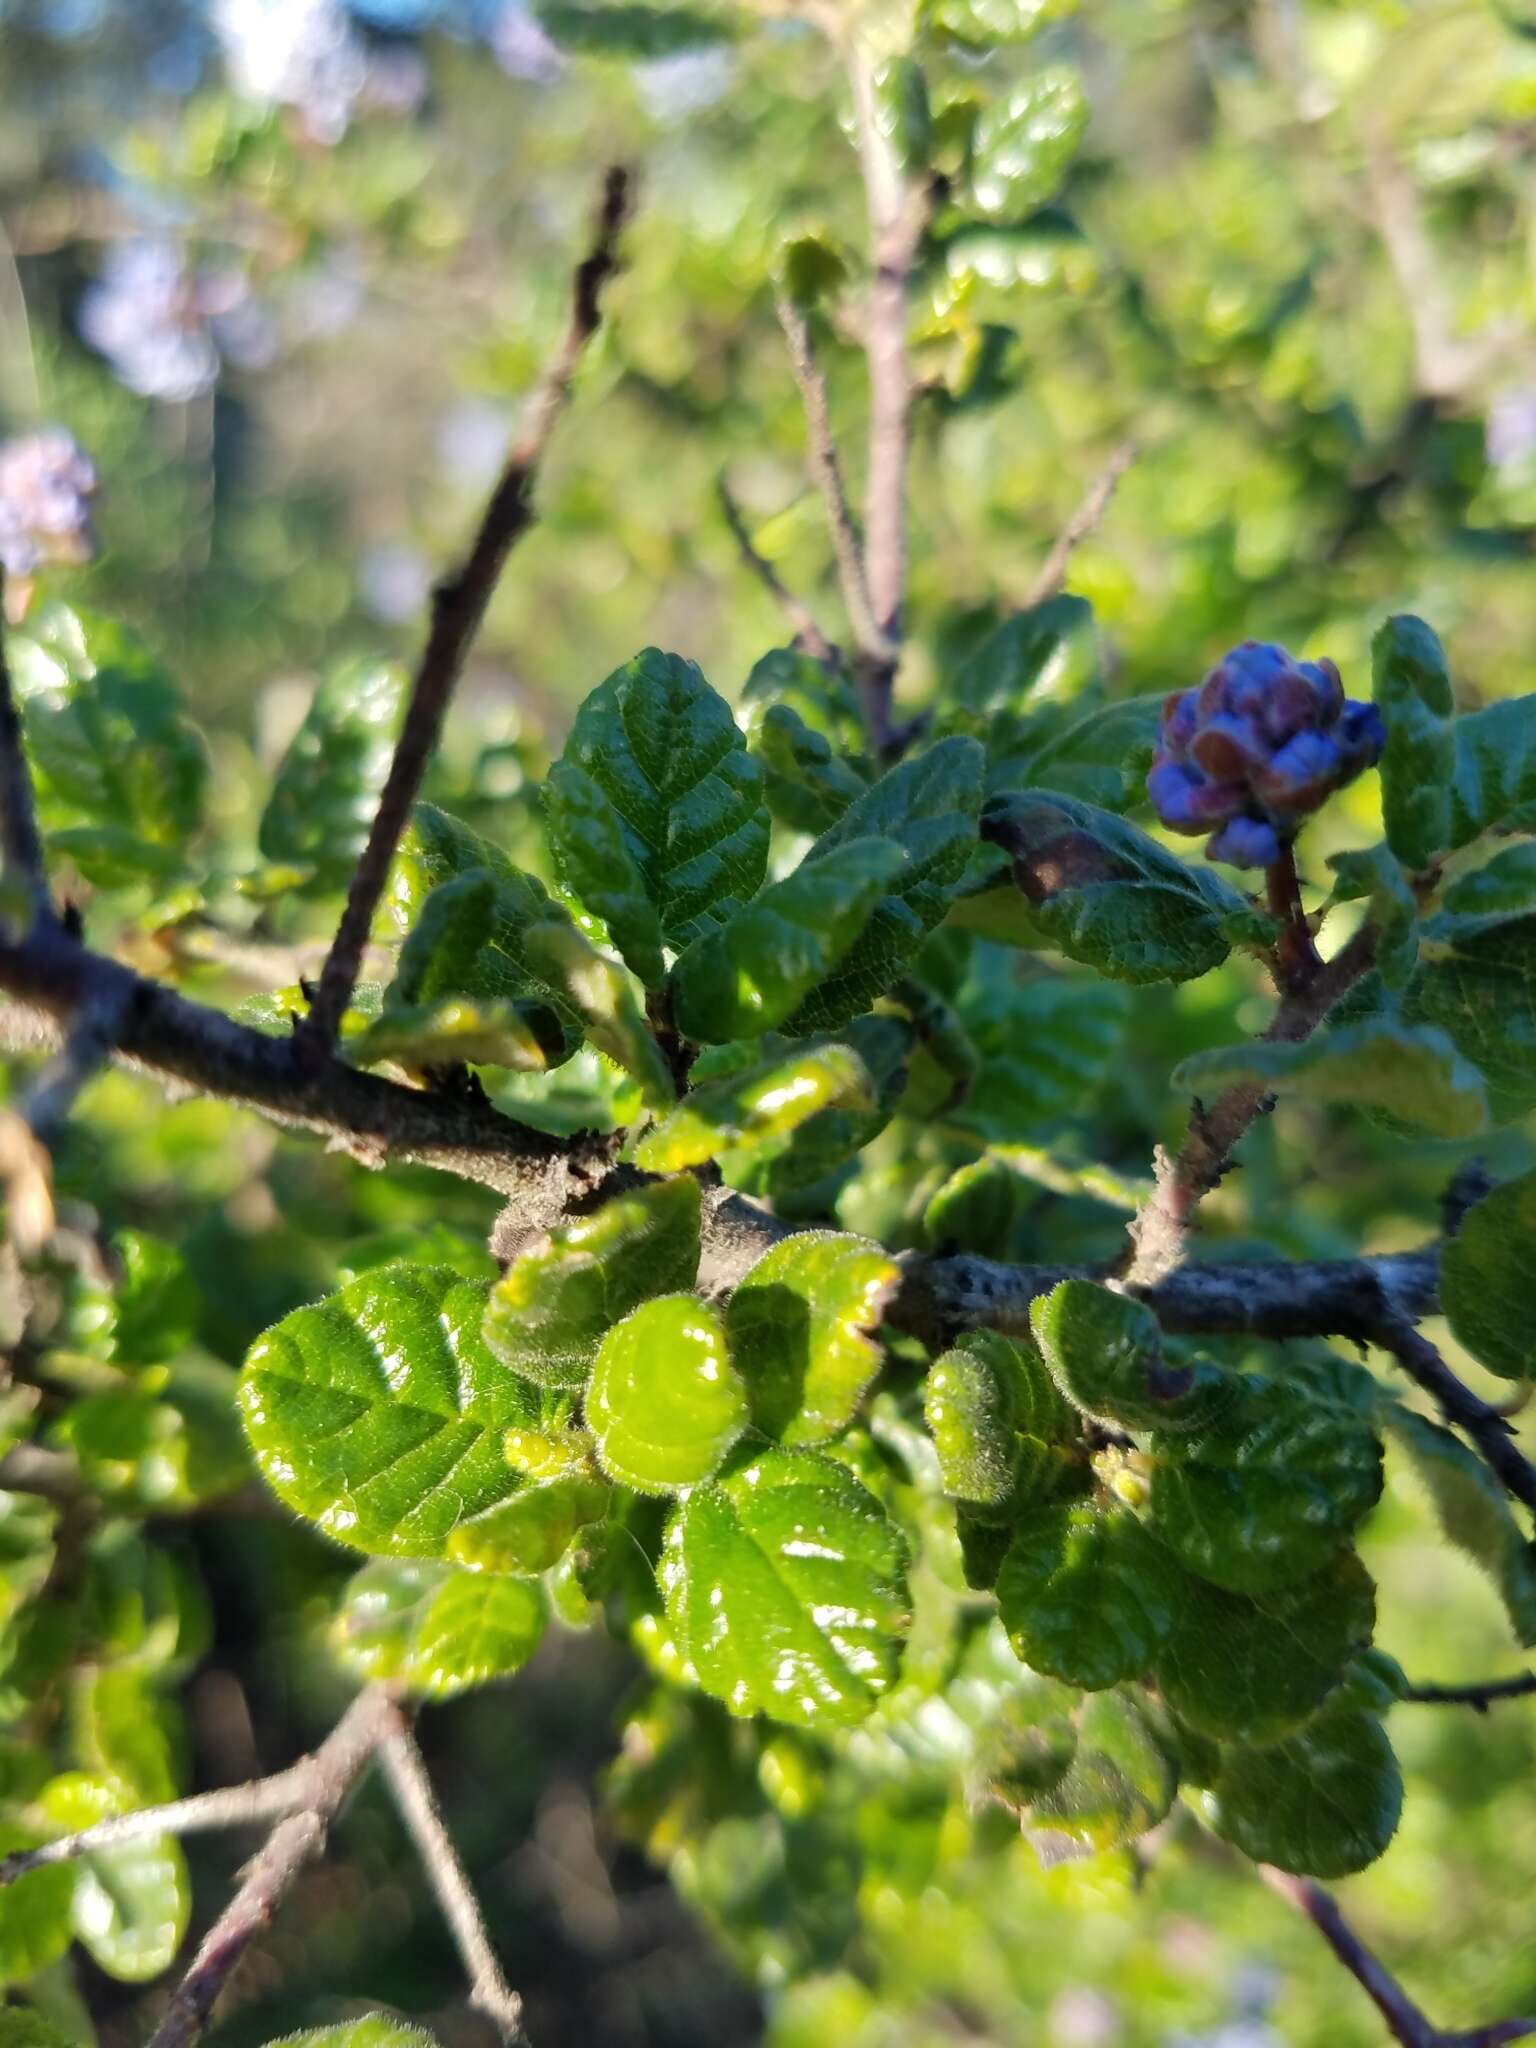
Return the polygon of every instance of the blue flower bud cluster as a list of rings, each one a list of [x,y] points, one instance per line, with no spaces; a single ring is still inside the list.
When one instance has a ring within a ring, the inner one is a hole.
[[[1303,819],[1380,757],[1387,736],[1381,714],[1375,704],[1346,699],[1338,669],[1331,661],[1297,662],[1283,647],[1249,640],[1232,650],[1197,686],[1171,694],[1164,707],[1157,750],[1148,777],[1148,795],[1165,827],[1190,836],[1210,832],[1206,856],[1239,867],[1269,867],[1294,837]]]

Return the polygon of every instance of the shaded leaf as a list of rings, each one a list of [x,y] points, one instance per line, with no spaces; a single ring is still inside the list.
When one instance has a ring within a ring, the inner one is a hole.
[[[716,16],[686,7],[641,4],[641,0],[535,0],[537,17],[552,39],[566,49],[593,56],[634,61],[657,60],[729,40],[729,30]]]
[[[583,905],[602,921],[610,941],[647,988],[659,988],[666,975],[660,919],[614,804],[595,780],[572,761],[562,760],[553,765],[542,789],[548,839],[564,884]]]
[[[24,1983],[65,1953],[72,1938],[71,1912],[75,1881],[74,1871],[67,1865],[52,1865],[33,1870],[0,1890],[0,1986]],[[37,1846],[39,1837],[8,1822],[0,1820],[0,1855]]]
[[[1178,1786],[1178,1766],[1172,1749],[1141,1704],[1123,1693],[1104,1692],[1085,1703],[1078,1717],[1076,1751],[1062,1778],[1032,1802],[1026,1831],[1044,1863],[1051,1864],[1067,1854],[1101,1851],[1137,1838],[1159,1823],[1169,1812]]]
[[[793,830],[817,835],[832,827],[867,788],[869,779],[834,749],[832,742],[804,721],[790,704],[772,704],[764,710],[754,729],[752,747],[765,772],[765,798],[775,818]]]
[[[754,1427],[785,1444],[817,1443],[838,1434],[852,1418],[880,1363],[880,1350],[867,1334],[877,1323],[899,1277],[896,1263],[875,1244],[859,1237],[828,1232],[804,1232],[773,1246],[736,1287],[726,1310],[726,1328],[734,1361],[745,1382]]]
[[[551,985],[580,1021],[588,1041],[636,1079],[647,1107],[663,1108],[676,1098],[668,1065],[639,1008],[626,972],[594,947],[576,926],[562,918],[551,918],[528,928],[524,935],[525,955],[531,967]]]
[[[1456,1337],[1488,1370],[1510,1380],[1536,1380],[1536,1330],[1531,1317],[1531,1278],[1536,1269],[1536,1173],[1528,1173],[1493,1190],[1470,1208],[1442,1252],[1440,1297],[1443,1310]]]
[[[1403,1447],[1432,1501],[1445,1538],[1469,1554],[1490,1577],[1503,1599],[1517,1640],[1526,1647],[1536,1645],[1536,1547],[1526,1538],[1511,1511],[1501,1486],[1482,1459],[1444,1428],[1395,1403],[1384,1409],[1385,1426]]]
[[[1387,841],[1395,857],[1408,869],[1422,869],[1451,842],[1451,784],[1456,762],[1452,691],[1443,651],[1435,634],[1423,621],[1410,615],[1389,617],[1372,639],[1373,693],[1386,721],[1387,739],[1380,765],[1383,811]]]
[[[331,1630],[331,1641],[342,1663],[366,1681],[396,1684],[421,1697],[444,1699],[515,1672],[530,1658],[542,1638],[548,1617],[544,1593],[535,1581],[511,1577],[494,1578],[433,1561],[377,1560],[363,1567],[351,1580]]]
[[[1411,1022],[1438,1026],[1451,1038],[1459,1052],[1483,1073],[1494,1118],[1509,1121],[1536,1106],[1536,916],[1461,918],[1441,915],[1423,922],[1418,963],[1401,995],[1401,1012]]]
[[[1364,1869],[1384,1852],[1396,1830],[1402,1803],[1402,1779],[1391,1744],[1379,1721],[1367,1712],[1342,1710],[1331,1712],[1282,1743],[1260,1749],[1237,1747],[1225,1751],[1217,1778],[1200,1804],[1214,1830],[1255,1860],[1301,1875],[1331,1880]]]
[[[1059,691],[1070,680],[1079,686],[1096,671],[1098,657],[1092,606],[1081,598],[1059,594],[1032,608],[1011,615],[993,630],[957,671],[952,686],[954,700],[972,710],[986,713],[1021,709],[1035,691]]]
[[[1378,1018],[1325,1030],[1299,1044],[1252,1042],[1196,1054],[1174,1069],[1173,1084],[1204,1098],[1236,1083],[1255,1083],[1267,1092],[1294,1094],[1315,1101],[1383,1110],[1397,1121],[1445,1138],[1471,1136],[1488,1127],[1487,1097],[1482,1078],[1442,1030]]]
[[[1461,847],[1484,832],[1529,830],[1536,825],[1536,695],[1501,700],[1457,718],[1453,725],[1454,767],[1450,798],[1450,846]]]
[[[1088,1690],[1101,1690],[1144,1674],[1175,1624],[1185,1578],[1163,1548],[1128,1508],[1062,1505],[1032,1510],[1018,1519],[995,1583],[1000,1613],[1016,1653],[1031,1667]]]
[[[258,827],[258,847],[267,861],[307,869],[319,890],[338,891],[346,887],[365,844],[393,754],[407,684],[403,669],[392,665],[358,660],[334,669],[318,686],[303,720],[280,763]]]

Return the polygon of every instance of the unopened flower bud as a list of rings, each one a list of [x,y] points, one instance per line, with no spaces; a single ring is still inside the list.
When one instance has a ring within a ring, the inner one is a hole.
[[[99,487],[95,468],[70,434],[59,428],[47,428],[0,442],[0,562],[11,576],[26,577],[48,562],[79,563],[89,559],[95,548],[90,522],[90,502]]]

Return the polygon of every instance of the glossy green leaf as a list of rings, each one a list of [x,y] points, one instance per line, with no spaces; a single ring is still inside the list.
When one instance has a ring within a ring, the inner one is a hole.
[[[976,128],[971,176],[971,195],[986,216],[1015,218],[1050,199],[1059,187],[1075,155],[1088,121],[1088,107],[1076,72],[1058,64],[1037,69],[1007,96],[985,106]]]
[[[585,699],[577,714],[564,756],[600,787],[618,815],[624,840],[669,944],[683,945],[705,927],[706,914],[729,898],[744,902],[757,891],[765,872],[770,820],[762,799],[762,774],[724,700],[714,692],[693,662],[651,648],[615,672]]]
[[[1230,950],[1223,920],[1246,909],[1245,900],[1208,868],[1188,866],[1129,823],[1087,803],[1041,791],[991,799],[984,815],[985,832],[1015,858],[1021,900],[1020,921],[1045,943],[1115,979],[1134,983],[1193,978],[1220,964]]]
[[[531,968],[557,991],[565,1006],[578,1017],[587,1040],[635,1079],[649,1108],[666,1108],[675,1098],[670,1069],[637,1003],[626,971],[596,949],[574,923],[553,918],[530,926],[524,934],[525,955]]]
[[[727,1307],[726,1326],[732,1357],[745,1382],[753,1426],[784,1444],[813,1444],[837,1435],[851,1420],[880,1363],[880,1350],[867,1334],[875,1327],[900,1275],[896,1263],[875,1244],[853,1235],[804,1231],[772,1247],[738,1284]]]
[[[388,1060],[415,1071],[460,1063],[492,1065],[525,1072],[543,1072],[564,1054],[563,1038],[557,1036],[552,1047],[538,1032],[549,1013],[545,1007],[516,1004],[490,998],[450,996],[422,1004],[389,1006],[348,1045],[349,1055],[361,1065]]]
[[[480,1335],[489,1291],[448,1270],[399,1264],[369,1271],[323,1302],[294,1312],[256,1341],[247,1355],[238,1393],[241,1416],[264,1477],[284,1502],[340,1542],[373,1555],[438,1557],[511,1573],[546,1568],[546,1538],[539,1530],[532,1558],[520,1519],[502,1515],[527,1482],[506,1463],[503,1440],[508,1429],[544,1427],[547,1417],[540,1390],[511,1372],[490,1352]]]
[[[937,1453],[945,1492],[983,1520],[1006,1518],[1011,1507],[1037,1507],[1078,1489],[1086,1471],[1076,1455],[1077,1415],[1058,1391],[1034,1347],[991,1331],[972,1331],[932,1363],[923,1390],[924,1416]]]
[[[1232,1591],[1257,1593],[1275,1590],[1320,1569],[1334,1557],[1381,1492],[1382,1448],[1371,1421],[1292,1382],[1248,1374],[1229,1377],[1213,1419],[1184,1435],[1160,1435],[1155,1443],[1150,1514],[1157,1531],[1191,1571]]]
[[[1479,1456],[1446,1429],[1394,1403],[1384,1411],[1386,1428],[1405,1451],[1429,1495],[1445,1538],[1469,1554],[1488,1575],[1504,1601],[1516,1639],[1527,1648],[1536,1645],[1536,1546],[1524,1535],[1494,1474]]]
[[[653,1296],[691,1288],[698,1273],[699,1239],[699,1184],[687,1175],[615,1196],[600,1208],[559,1227],[520,1252],[491,1290],[482,1331],[488,1347],[514,1372],[548,1387],[580,1387],[585,1383],[603,1335],[640,1303]]]
[[[867,927],[874,910],[905,863],[901,849],[887,840],[870,838],[843,843],[830,858],[810,859],[784,880],[768,885],[751,903],[693,943],[674,965],[671,980],[674,1020],[684,1036],[702,1043],[721,1043],[773,1031],[833,972]]]
[[[1078,0],[922,0],[920,19],[926,31],[940,34],[977,50],[989,50],[995,43],[1024,42],[1050,21],[1073,12]]]
[[[729,30],[716,15],[686,7],[643,4],[643,0],[537,0],[536,17],[554,41],[566,49],[598,57],[638,62],[660,60],[692,50],[710,47],[728,39]]]
[[[1032,1304],[1029,1318],[1037,1345],[1061,1393],[1078,1409],[1095,1420],[1133,1431],[1182,1431],[1198,1428],[1226,1405],[1226,1384],[1215,1374],[1165,1362],[1157,1318],[1143,1304],[1088,1280],[1068,1279]]]
[[[1387,740],[1380,766],[1383,812],[1388,843],[1397,859],[1408,869],[1424,868],[1451,843],[1451,786],[1456,760],[1451,683],[1440,642],[1424,621],[1410,615],[1389,617],[1372,640],[1373,693],[1386,721]]]
[[[1536,1272],[1536,1173],[1529,1173],[1494,1190],[1470,1208],[1441,1254],[1441,1305],[1456,1337],[1488,1370],[1510,1380],[1536,1380],[1536,1327],[1531,1314],[1532,1275]]]
[[[1394,1120],[1445,1138],[1472,1136],[1488,1127],[1487,1095],[1482,1077],[1441,1030],[1427,1026],[1411,1027],[1381,1017],[1326,1030],[1299,1044],[1256,1041],[1197,1054],[1174,1069],[1173,1084],[1207,1100],[1233,1084],[1252,1083],[1271,1093],[1388,1112]]]
[[[1064,1505],[1033,1510],[1019,1517],[996,1581],[999,1610],[1015,1651],[1024,1662],[1065,1682],[1096,1691],[1145,1674],[1175,1624],[1185,1578],[1159,1542],[1127,1508]]]
[[[118,1271],[110,1285],[87,1283],[81,1290],[75,1324],[90,1323],[93,1333],[88,1346],[118,1364],[130,1367],[164,1362],[183,1350],[193,1335],[199,1315],[199,1293],[180,1251],[162,1239],[137,1229],[116,1232],[111,1250]]]
[[[764,768],[766,801],[775,818],[791,829],[818,835],[833,826],[868,787],[868,779],[838,753],[824,735],[807,724],[789,704],[769,705],[756,725],[752,742],[753,752]]]
[[[1363,1712],[1341,1710],[1329,1713],[1284,1742],[1263,1749],[1233,1748],[1224,1753],[1221,1770],[1201,1805],[1212,1828],[1251,1858],[1300,1875],[1332,1880],[1363,1869],[1384,1853],[1396,1830],[1404,1797],[1401,1776],[1388,1736],[1376,1717]]]
[[[158,847],[180,848],[200,829],[204,812],[209,763],[202,738],[185,713],[178,690],[149,650],[131,633],[111,621],[55,604],[39,612],[27,633],[11,636],[10,661],[37,791],[40,820],[46,826],[113,828]]]
[[[160,1835],[92,1851],[71,1864],[76,1878],[70,1913],[73,1933],[105,1973],[129,1984],[147,1982],[171,1967],[185,1935],[190,1911],[190,1881],[181,1848],[170,1836]],[[124,1803],[106,1782],[83,1773],[70,1773],[52,1780],[38,1802],[51,1825],[61,1834],[85,1828],[124,1809]]]
[[[695,1488],[682,1500],[669,1526],[659,1574],[669,1617],[701,1686],[737,1715],[763,1714],[774,1720],[818,1728],[859,1722],[894,1681],[900,1637],[906,1621],[905,1545],[897,1528],[846,1465],[817,1453],[772,1449],[734,1464],[722,1479]]]
[[[35,1869],[0,1889],[0,1987],[26,1982],[68,1950],[72,1937],[71,1911],[76,1876],[68,1865],[53,1865]],[[0,1855],[38,1845],[39,1836],[0,1819]]]
[[[1165,1703],[1195,1730],[1212,1737],[1262,1743],[1280,1738],[1309,1719],[1341,1682],[1353,1656],[1370,1646],[1375,1620],[1375,1588],[1355,1554],[1346,1551],[1322,1571],[1262,1595],[1240,1595],[1190,1580],[1172,1630],[1156,1656],[1153,1675]]]
[[[850,1105],[828,1106],[777,1138],[757,1138],[719,1155],[722,1177],[733,1187],[773,1202],[785,1218],[799,1215],[802,1199],[811,1202],[814,1217],[825,1216],[825,1191],[831,1180],[842,1177],[851,1167],[853,1156],[885,1130],[900,1100],[906,1082],[914,1035],[906,1021],[885,1014],[854,1019],[842,1037],[864,1067],[870,1091],[863,1109]],[[695,1085],[702,1085],[704,1068],[712,1055],[707,1051],[694,1066]],[[736,1049],[718,1048],[723,1055]]]
[[[795,1032],[835,1029],[864,1011],[893,981],[940,921],[974,851],[981,790],[982,753],[973,740],[952,737],[893,768],[852,805],[814,845],[808,861],[838,860],[855,841],[887,838],[908,855],[855,943],[826,982],[807,996],[787,1024]]]
[[[832,1108],[867,1111],[874,1107],[871,1079],[855,1052],[844,1044],[812,1044],[784,1052],[692,1088],[675,1109],[634,1145],[634,1163],[650,1172],[673,1173],[727,1153],[783,1138],[817,1114]]]
[[[358,660],[335,669],[318,686],[304,719],[280,763],[258,829],[259,850],[268,861],[306,868],[321,890],[345,889],[365,844],[393,754],[407,685],[404,671],[393,665]]]
[[[1500,700],[1456,719],[1453,726],[1454,772],[1450,796],[1451,807],[1450,846],[1461,847],[1485,832],[1529,831],[1536,823],[1536,695]]]
[[[671,1294],[645,1301],[606,1334],[597,1352],[584,1407],[603,1469],[618,1482],[640,1492],[662,1494],[692,1487],[714,1473],[749,1421],[746,1391],[731,1358],[724,1321],[717,1311],[691,1294]]]
[[[542,1639],[548,1615],[544,1592],[534,1580],[510,1577],[495,1578],[433,1561],[394,1559],[372,1561],[352,1577],[331,1630],[331,1643],[344,1666],[369,1682],[390,1683],[422,1697],[442,1699],[512,1674],[528,1661]]]
[[[1080,687],[1096,669],[1098,657],[1092,607],[1080,597],[1060,595],[1007,618],[986,637],[955,674],[952,687],[956,702],[982,714],[1022,708],[1035,692],[1054,693],[1069,681]]]
[[[646,878],[627,839],[621,816],[603,787],[572,760],[556,762],[543,787],[546,833],[564,884],[586,909],[601,919],[610,941],[647,988],[659,988],[666,976],[659,910],[648,893]]]
[[[1124,1693],[1104,1692],[1086,1702],[1078,1717],[1076,1751],[1063,1777],[1032,1801],[1026,1830],[1043,1862],[1050,1864],[1067,1855],[1105,1850],[1135,1839],[1162,1821],[1170,1811],[1178,1783],[1177,1763],[1171,1747],[1141,1703]]]

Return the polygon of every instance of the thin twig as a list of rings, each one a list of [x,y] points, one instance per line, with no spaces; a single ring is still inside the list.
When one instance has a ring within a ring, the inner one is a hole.
[[[49,909],[45,862],[36,819],[32,781],[26,757],[23,732],[4,644],[4,568],[0,564],[0,857],[6,882],[19,886],[27,895],[34,920]]]
[[[844,602],[860,654],[876,662],[890,661],[893,651],[876,622],[867,580],[861,540],[848,498],[830,416],[825,375],[818,361],[806,313],[786,292],[779,291],[774,301],[786,342],[791,368],[800,393],[807,426],[807,459],[824,504]]]
[[[773,565],[754,546],[743,516],[723,472],[717,480],[717,492],[723,515],[745,562],[777,602],[794,628],[797,640],[807,652],[820,660],[835,664],[838,659],[837,650],[821,629],[810,609],[784,582]]]
[[[1480,1398],[1450,1369],[1434,1345],[1402,1314],[1384,1313],[1377,1318],[1370,1333],[1374,1342],[1391,1354],[1403,1371],[1436,1403],[1443,1415],[1469,1439],[1505,1488],[1514,1497],[1536,1511],[1536,1466],[1520,1452],[1508,1420],[1494,1407]]]
[[[469,1880],[446,1827],[420,1751],[411,1732],[403,1724],[382,1738],[378,1759],[449,1926],[470,1981],[470,2003],[484,2013],[508,2044],[521,2041],[522,2001],[507,1983],[493,1950]]]
[[[1267,1885],[1310,1920],[1344,1966],[1359,1983],[1376,2006],[1392,2036],[1404,2048],[1497,2048],[1536,2033],[1536,2018],[1511,2019],[1466,2031],[1443,2030],[1435,2026],[1348,1924],[1334,1896],[1314,1882],[1262,1864],[1257,1867]]]
[[[553,428],[567,402],[577,363],[600,322],[602,289],[618,266],[617,244],[628,214],[629,178],[624,168],[608,170],[593,246],[574,274],[571,318],[564,340],[531,399],[528,418],[489,501],[466,561],[434,591],[428,639],[418,665],[390,772],[308,1015],[296,1029],[295,1043],[308,1057],[323,1057],[333,1050],[395,852],[439,736],[447,706],[509,553],[534,520],[533,494],[539,467]]]
[[[1024,600],[1025,610],[1041,604],[1061,590],[1075,549],[1097,529],[1107,510],[1120,481],[1138,453],[1134,442],[1128,439],[1117,446],[1092,482],[1080,503],[1057,536]]]
[[[1464,1705],[1485,1714],[1493,1702],[1536,1695],[1536,1672],[1527,1672],[1511,1678],[1452,1686],[1409,1686],[1398,1697],[1406,1703],[1438,1705]]]

